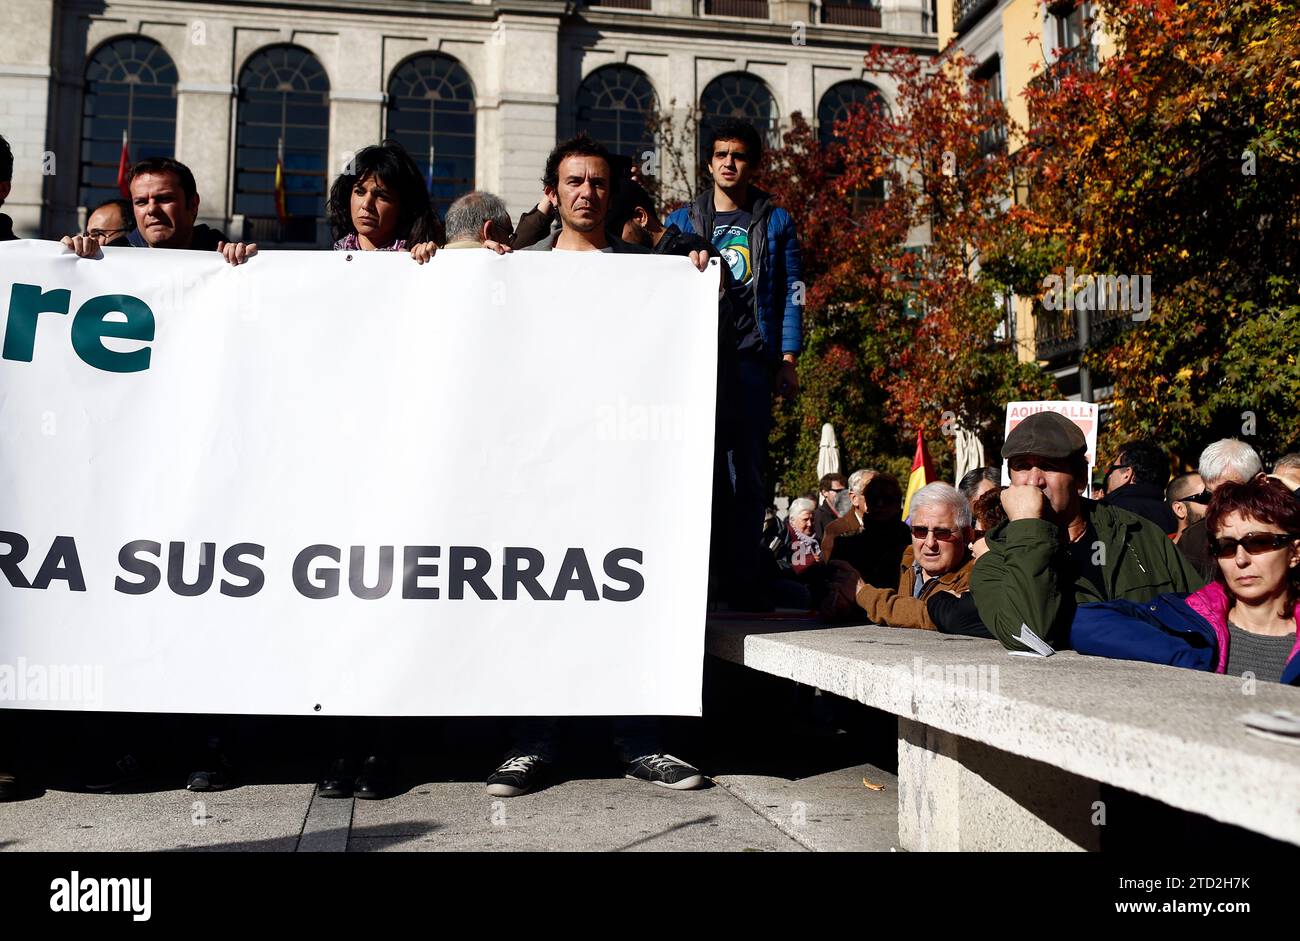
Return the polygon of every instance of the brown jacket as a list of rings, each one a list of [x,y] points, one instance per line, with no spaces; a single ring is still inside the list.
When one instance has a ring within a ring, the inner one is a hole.
[[[914,556],[913,548],[909,546],[904,553],[900,564],[899,585],[897,591],[865,585],[857,592],[856,599],[859,606],[864,609],[872,622],[881,625],[929,630],[937,630],[937,626],[928,613],[927,598],[936,591],[950,591],[963,592],[968,590],[974,562],[968,551],[964,563],[956,570],[930,580],[924,584],[919,598],[911,597],[914,578],[912,568]]]
[[[847,514],[829,523],[826,527],[820,543],[822,547],[824,556],[829,559],[834,541],[838,536],[848,535],[858,533],[863,530],[863,526],[857,515],[856,509],[851,509]]]

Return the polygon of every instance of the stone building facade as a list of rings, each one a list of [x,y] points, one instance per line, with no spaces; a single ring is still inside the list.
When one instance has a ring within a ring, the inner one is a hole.
[[[895,92],[888,77],[864,72],[863,52],[876,43],[931,52],[937,49],[935,0],[608,0],[604,3],[546,0],[284,0],[278,3],[171,0],[6,0],[0,7],[0,130],[16,151],[15,179],[6,207],[20,235],[54,237],[76,231],[90,206],[116,193],[117,164],[124,142],[131,160],[153,154],[173,155],[193,168],[201,195],[200,220],[232,234],[286,244],[323,244],[328,238],[323,201],[328,183],[358,148],[395,135],[413,152],[440,206],[471,187],[497,192],[516,215],[538,200],[544,159],[556,140],[583,128],[633,159],[658,159],[652,117],[681,127],[733,113],[749,115],[777,134],[796,110],[827,127],[848,102],[877,94],[890,106]],[[272,208],[275,159],[283,160],[292,226],[277,222]],[[693,169],[671,181],[681,192],[694,187]]]

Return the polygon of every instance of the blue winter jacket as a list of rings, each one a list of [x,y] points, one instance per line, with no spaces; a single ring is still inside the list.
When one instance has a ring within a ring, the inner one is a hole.
[[[1178,666],[1210,672],[1224,672],[1227,659],[1226,597],[1218,583],[1211,583],[1196,593],[1164,593],[1145,603],[1124,600],[1080,604],[1076,610],[1070,633],[1070,647],[1084,654]],[[1281,683],[1300,687],[1300,645],[1298,641],[1282,674]]]
[[[773,204],[768,193],[751,187],[754,198],[749,238],[755,281],[754,299],[756,319],[765,350],[771,359],[779,359],[783,353],[798,353],[802,347],[802,308],[804,293],[801,253],[794,224],[786,210]],[[711,240],[715,213],[712,188],[700,195],[693,205],[675,210],[664,222],[664,226],[677,225],[682,232],[698,234]]]

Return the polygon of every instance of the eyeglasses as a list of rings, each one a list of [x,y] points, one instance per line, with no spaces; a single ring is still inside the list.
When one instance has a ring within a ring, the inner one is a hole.
[[[104,229],[98,228],[87,230],[86,235],[100,239],[105,239],[114,237],[129,230],[126,227],[113,229]]]
[[[933,528],[916,525],[910,527],[912,536],[916,539],[925,540],[931,532],[933,533],[936,539],[943,542],[954,541],[961,536],[961,531],[947,528]]]
[[[1183,498],[1177,502],[1190,502],[1202,505],[1207,505],[1211,502],[1212,494],[1209,490],[1205,490],[1199,493],[1190,495]]]
[[[1212,539],[1210,543],[1211,553],[1217,558],[1227,558],[1235,556],[1239,546],[1245,549],[1249,555],[1255,556],[1283,548],[1290,542],[1300,538],[1298,534],[1251,533],[1240,539],[1232,538]]]
[[[972,541],[976,542],[983,538],[987,535],[987,531],[975,527],[972,531]]]

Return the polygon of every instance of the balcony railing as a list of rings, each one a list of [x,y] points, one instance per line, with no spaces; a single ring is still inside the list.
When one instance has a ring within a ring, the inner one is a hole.
[[[648,11],[652,9],[652,0],[588,0],[588,6],[611,8],[639,10]]]
[[[706,15],[739,17],[769,20],[769,10],[767,0],[704,0],[704,11]]]
[[[954,29],[957,35],[961,35],[973,26],[987,13],[997,5],[998,0],[954,0]]]
[[[852,0],[828,0],[821,5],[821,22],[826,25],[835,25],[880,28],[882,24],[881,12],[877,4],[865,2],[852,2]]]
[[[1078,312],[1072,309],[1060,310],[1048,310],[1038,303],[1035,307],[1035,335],[1037,359],[1050,361],[1066,356],[1076,359],[1080,351],[1077,326]],[[1102,309],[1088,311],[1090,346],[1106,345],[1131,322],[1133,313],[1123,309]]]

